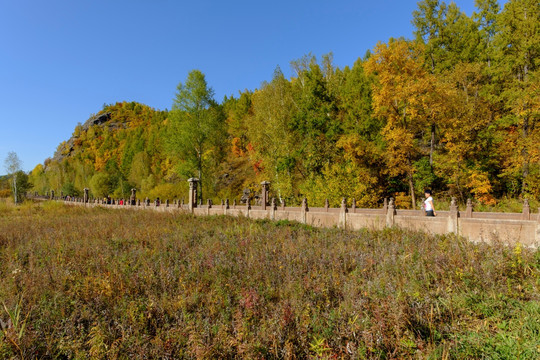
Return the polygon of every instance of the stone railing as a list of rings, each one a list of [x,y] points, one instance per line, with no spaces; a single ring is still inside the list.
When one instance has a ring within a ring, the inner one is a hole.
[[[357,208],[353,199],[351,208],[343,198],[340,208],[330,208],[327,200],[324,207],[309,207],[305,198],[300,207],[288,207],[283,204],[278,206],[274,198],[269,199],[269,182],[263,182],[259,205],[237,204],[235,199],[231,204],[227,198],[217,205],[208,200],[206,204],[197,203],[197,179],[189,179],[190,185],[188,201],[178,200],[161,202],[158,198],[152,202],[147,198],[143,200],[136,198],[136,192],[133,188],[130,199],[123,201],[115,199],[90,199],[86,188],[84,198],[56,198],[51,190],[48,199],[64,200],[66,204],[88,206],[103,206],[120,209],[152,210],[166,212],[182,211],[196,215],[218,215],[243,216],[255,219],[288,220],[319,227],[336,227],[355,230],[364,228],[379,229],[395,226],[408,229],[419,230],[434,234],[456,234],[477,242],[486,242],[499,241],[512,245],[518,243],[530,247],[538,247],[540,243],[540,215],[531,213],[527,200],[525,200],[522,213],[474,212],[470,199],[464,212],[459,211],[453,198],[449,211],[437,211],[437,217],[426,217],[422,211],[395,209],[393,199],[385,200],[382,208],[374,209]]]

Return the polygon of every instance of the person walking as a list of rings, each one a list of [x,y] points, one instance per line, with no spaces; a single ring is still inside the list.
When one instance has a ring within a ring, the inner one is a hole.
[[[425,192],[425,196],[426,200],[424,202],[424,207],[426,216],[428,216],[432,217],[436,216],[436,212],[435,212],[433,203],[432,192],[430,189],[426,189]]]

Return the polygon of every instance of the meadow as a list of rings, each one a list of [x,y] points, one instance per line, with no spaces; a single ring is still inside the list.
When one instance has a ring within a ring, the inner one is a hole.
[[[92,208],[67,207],[59,203],[46,202],[17,206],[0,203],[0,358],[91,359],[161,358],[212,359],[300,359],[309,358],[346,359],[384,359],[403,358],[426,359],[534,359],[540,357],[540,250],[494,244],[474,244],[454,236],[434,236],[397,229],[353,231],[313,228],[296,223],[261,221],[229,217],[194,217],[189,215]]]

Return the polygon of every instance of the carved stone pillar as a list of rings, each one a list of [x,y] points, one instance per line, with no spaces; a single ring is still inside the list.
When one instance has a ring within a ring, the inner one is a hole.
[[[530,208],[529,204],[528,199],[524,199],[524,201],[522,213],[522,219],[525,220],[530,220]]]
[[[392,198],[391,197],[387,206],[386,221],[386,227],[393,227],[394,225],[394,218],[395,212],[394,199]]]
[[[466,215],[467,218],[472,218],[473,216],[473,206],[472,201],[469,197],[467,200]]]
[[[193,209],[197,207],[197,189],[199,181],[199,179],[197,178],[191,178],[187,180],[189,183],[189,198],[188,209],[193,212]]]
[[[261,192],[261,205],[263,210],[266,210],[266,206],[268,205],[268,197],[270,185],[270,182],[266,181],[261,182],[261,184],[262,189]]]
[[[342,198],[340,211],[339,215],[338,226],[339,228],[346,229],[346,221],[348,209],[347,208],[346,198]]]
[[[456,234],[458,234],[458,221],[459,213],[458,208],[456,202],[456,198],[452,197],[449,211],[449,215],[447,223],[447,231]]]

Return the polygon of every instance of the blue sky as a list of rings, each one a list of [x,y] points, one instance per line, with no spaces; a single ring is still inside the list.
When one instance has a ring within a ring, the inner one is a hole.
[[[418,3],[414,0],[343,1],[295,0],[254,1],[92,0],[0,0],[0,166],[0,174],[4,172],[3,163],[9,151],[15,151],[23,163],[23,169],[29,171],[52,155],[61,141],[69,139],[77,123],[85,121],[105,104],[121,101],[137,101],[159,109],[170,109],[177,85],[193,69],[200,69],[215,92],[217,100],[245,89],[257,89],[264,80],[270,80],[274,69],[279,65],[286,75],[290,74],[289,62],[309,53],[319,56],[333,52],[335,65],[342,67],[353,64],[379,41],[385,42],[391,37],[413,38],[412,13]],[[474,0],[457,0],[457,5],[470,16],[474,10]]]

